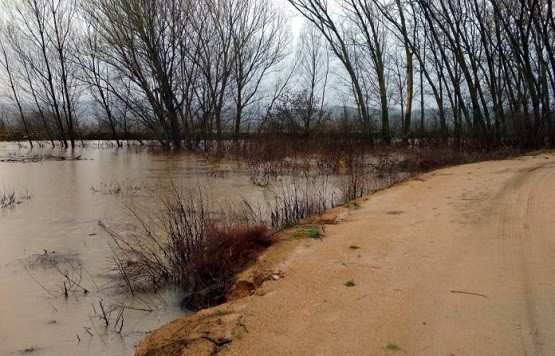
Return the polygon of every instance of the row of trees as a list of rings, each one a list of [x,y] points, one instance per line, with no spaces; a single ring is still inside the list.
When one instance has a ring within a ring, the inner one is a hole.
[[[198,1],[176,0],[170,1],[106,0],[78,3],[74,0],[12,0],[7,2],[0,42],[1,59],[7,96],[15,105],[21,123],[30,138],[34,129],[45,133],[51,141],[58,140],[65,146],[74,145],[79,133],[79,107],[94,101],[95,114],[116,137],[129,131],[131,122],[136,122],[167,147],[193,146],[195,140],[214,134],[221,139],[224,130],[223,118],[227,111],[233,111],[235,134],[240,132],[246,108],[260,98],[260,89],[266,79],[284,59],[287,53],[287,27],[282,13],[268,0],[214,0]]]
[[[551,0],[283,0],[307,22],[294,37],[286,15],[288,10],[274,0],[87,0],[6,0],[0,35],[0,74],[3,94],[28,138],[44,137],[72,147],[81,135],[85,105],[116,139],[128,137],[131,131],[144,130],[167,147],[196,147],[200,142],[252,130],[251,123],[260,131],[311,135],[325,122],[337,128],[332,117],[354,118],[343,130],[388,144],[397,138],[405,142],[432,134],[440,140],[462,144],[470,142],[491,146],[507,143],[533,147],[555,142],[554,112],[555,104],[555,22]],[[333,106],[356,107],[356,115],[350,115],[351,109],[333,113]],[[393,119],[400,112],[400,120]]]
[[[336,2],[324,0],[288,0],[324,36],[330,49],[339,60],[348,74],[362,121],[368,129],[367,135],[372,136],[370,108],[379,104],[381,116],[381,137],[386,143],[391,139],[389,112],[394,94],[403,114],[402,137],[405,141],[414,134],[413,117],[413,104],[418,94],[421,107],[420,128],[424,128],[424,107],[428,99],[436,107],[441,138],[448,140],[451,131],[457,141],[472,138],[485,145],[495,145],[507,140],[526,146],[539,146],[549,139],[552,145],[555,138],[553,119],[555,84],[555,21],[552,0],[345,0]]]

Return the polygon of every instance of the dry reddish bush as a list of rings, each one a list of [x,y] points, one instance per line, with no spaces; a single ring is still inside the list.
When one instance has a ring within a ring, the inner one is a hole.
[[[202,245],[194,251],[191,257],[192,262],[189,276],[194,276],[197,282],[195,287],[183,301],[182,305],[187,308],[196,310],[226,301],[225,296],[234,283],[236,274],[256,261],[258,255],[273,243],[273,239],[265,225],[237,227],[225,230],[211,226],[207,231]]]
[[[219,213],[212,211],[208,203],[200,192],[184,191],[175,188],[170,197],[162,199],[164,208],[158,218],[133,212],[141,228],[134,228],[130,231],[117,232],[101,223],[101,227],[111,236],[113,243],[112,249],[115,268],[119,273],[119,285],[125,287],[132,293],[143,291],[154,291],[166,285],[174,285],[183,288],[185,295],[182,305],[188,309],[199,309],[221,302],[232,285],[236,274],[256,260],[258,254],[272,244],[273,239],[265,225],[255,224],[247,217],[241,217],[231,211]]]

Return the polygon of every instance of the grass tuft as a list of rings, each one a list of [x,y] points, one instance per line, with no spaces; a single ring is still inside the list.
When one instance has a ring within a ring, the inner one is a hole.
[[[318,227],[313,227],[309,228],[300,228],[296,229],[293,235],[293,237],[298,237],[296,238],[303,237],[307,237],[311,238],[316,239],[322,238],[323,234],[322,233],[322,228]]]
[[[233,336],[232,334],[234,340],[239,340],[243,339],[244,335],[244,333],[241,329],[240,331],[237,331],[233,333]]]
[[[214,315],[221,316],[221,315],[225,315],[226,313],[226,311],[222,309],[218,308],[217,308],[213,310]]]
[[[386,349],[392,351],[396,351],[400,350],[400,347],[394,342],[388,342],[387,346],[386,344]]]

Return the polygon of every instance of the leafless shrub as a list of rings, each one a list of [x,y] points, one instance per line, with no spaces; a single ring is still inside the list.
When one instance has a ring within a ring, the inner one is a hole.
[[[36,254],[24,259],[18,260],[28,273],[31,278],[45,291],[52,297],[58,297],[62,296],[66,298],[79,292],[86,296],[89,292],[89,289],[83,285],[83,268],[77,254],[71,253],[67,254],[44,250],[44,253]],[[30,270],[37,268],[48,269],[55,269],[63,278],[60,284],[55,288],[45,286],[36,278],[32,274]],[[91,281],[94,285],[94,280]]]
[[[4,187],[3,191],[0,194],[0,208],[7,208],[21,203],[25,200],[31,199],[31,194],[26,190],[20,193],[12,188],[8,187]]]
[[[260,224],[253,225],[248,217],[240,218],[228,212],[215,213],[202,192],[180,189],[174,186],[169,194],[159,197],[162,204],[161,214],[157,216],[141,216],[137,210],[133,210],[139,229],[123,232],[117,232],[100,222],[100,226],[112,239],[113,260],[115,268],[119,273],[121,284],[126,286],[131,293],[148,290],[155,290],[166,285],[176,285],[183,288],[187,296],[184,303],[188,308],[197,309],[221,300],[232,284],[235,274],[253,260],[259,252],[271,244],[272,240],[265,226]]]
[[[91,322],[90,327],[84,327],[84,330],[92,337],[96,335],[104,342],[103,335],[110,331],[121,334],[125,323],[125,316],[126,312],[138,312],[149,313],[153,312],[155,307],[137,307],[129,305],[122,301],[114,300],[107,300],[102,298],[91,303],[93,313],[88,316]],[[103,328],[103,329],[96,328],[99,322]]]
[[[281,161],[266,161],[253,164],[249,164],[247,169],[251,182],[255,185],[261,187],[266,187],[272,182],[277,180],[280,175],[284,173],[283,165]]]
[[[5,188],[3,192],[0,196],[0,207],[4,208],[15,205],[16,204],[20,202],[17,197],[15,191],[8,189]]]
[[[271,211],[270,216],[270,222],[272,227],[276,229],[286,228],[292,226],[302,219],[313,215],[322,214],[325,210],[334,206],[334,200],[335,194],[330,188],[328,176],[305,176],[303,177],[293,177],[290,181],[284,182],[282,186],[267,193],[266,199]]]
[[[108,183],[101,182],[99,188],[94,187],[94,186],[89,189],[94,193],[99,193],[107,195],[113,195],[132,196],[143,190],[147,189],[147,186],[143,183],[137,183],[133,180],[127,179],[128,180],[116,181],[112,181]]]
[[[374,177],[372,169],[369,163],[367,162],[366,157],[357,155],[358,156],[350,156],[348,160],[344,164],[344,171],[339,180],[341,194],[341,198],[343,202],[359,198],[372,192],[370,189],[371,183]]]
[[[18,260],[17,262],[22,264],[26,267],[33,269],[37,268],[50,269],[54,269],[60,266],[67,265],[81,265],[77,253],[58,253],[54,251],[43,250],[43,253],[34,254],[26,258]]]
[[[63,269],[56,267],[56,270],[65,278],[62,282],[62,293],[66,299],[77,292],[81,292],[85,295],[89,293],[89,289],[82,285],[82,267],[80,263],[76,266],[70,263],[69,268]]]
[[[93,316],[100,320],[105,326],[107,329],[113,323],[113,330],[118,333],[121,333],[124,325],[124,318],[125,306],[120,305],[111,303],[108,303],[101,298],[98,302],[98,310],[94,303],[92,305],[94,313]]]

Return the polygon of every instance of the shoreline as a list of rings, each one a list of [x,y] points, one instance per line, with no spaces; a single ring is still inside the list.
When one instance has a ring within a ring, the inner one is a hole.
[[[329,209],[319,216],[310,217],[303,220],[294,226],[278,232],[275,243],[261,253],[254,264],[238,274],[234,285],[226,295],[228,299],[225,303],[197,311],[160,326],[148,334],[135,348],[135,355],[180,355],[184,352],[191,355],[211,355],[219,351],[229,343],[241,338],[243,333],[248,332],[242,322],[242,315],[233,308],[228,309],[229,305],[234,305],[244,299],[253,296],[262,296],[266,294],[265,287],[286,277],[286,271],[290,264],[303,254],[306,246],[318,243],[326,238],[326,227],[341,224],[354,211],[359,210],[359,203],[364,202],[370,199],[370,195],[349,203]],[[299,236],[298,231],[319,228],[322,232],[316,239],[305,235]],[[386,190],[405,181],[405,180],[378,191]]]
[[[285,271],[297,256],[301,256],[307,244],[312,244],[320,242],[326,238],[326,226],[341,225],[350,214],[360,209],[361,204],[369,200],[375,194],[392,188],[426,173],[419,174],[409,174],[402,179],[396,180],[387,187],[375,190],[372,194],[350,201],[338,206],[328,209],[321,214],[304,218],[295,225],[277,232],[275,242],[259,255],[256,262],[243,271],[237,274],[236,282],[226,295],[227,301],[223,303],[196,311],[162,325],[151,331],[135,348],[135,355],[179,355],[183,353],[193,355],[210,355],[220,352],[222,348],[247,331],[242,323],[242,314],[231,310],[226,310],[226,306],[236,303],[251,296],[262,296],[266,293],[262,288],[269,283],[276,282],[284,277]],[[299,234],[299,230],[306,232],[315,228],[321,232],[316,238],[303,234]],[[147,341],[151,336],[154,335],[154,341]],[[161,344],[161,346],[153,346],[153,344]]]

